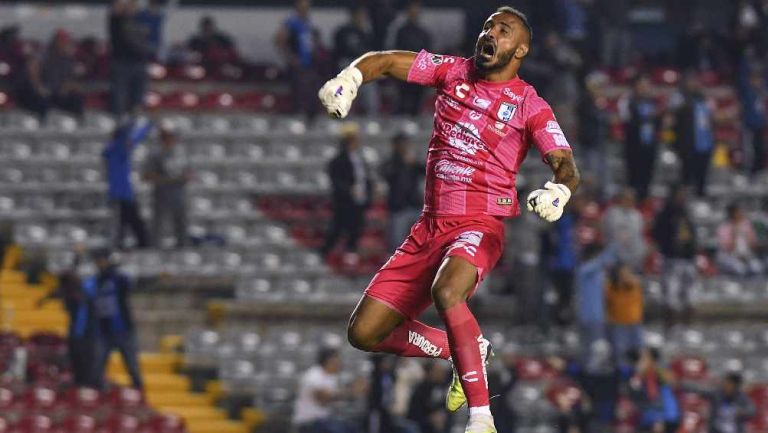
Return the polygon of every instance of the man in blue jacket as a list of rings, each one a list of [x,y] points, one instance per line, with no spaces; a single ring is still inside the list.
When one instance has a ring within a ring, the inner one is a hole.
[[[131,284],[127,276],[119,271],[117,265],[113,262],[111,252],[105,249],[94,252],[94,260],[98,270],[97,275],[89,277],[83,280],[83,292],[92,303],[94,320],[99,336],[98,348],[96,352],[95,376],[99,387],[103,386],[104,376],[110,353],[114,350],[119,351],[135,388],[141,390],[143,383],[139,367],[138,354],[138,347],[128,298]]]
[[[105,160],[108,183],[108,197],[113,208],[116,222],[114,244],[116,248],[123,249],[125,228],[129,226],[136,239],[137,247],[142,248],[149,246],[145,225],[141,217],[130,178],[132,170],[132,157],[133,151],[140,142],[146,138],[152,128],[152,124],[147,121],[138,120],[117,126],[105,148],[102,155]]]

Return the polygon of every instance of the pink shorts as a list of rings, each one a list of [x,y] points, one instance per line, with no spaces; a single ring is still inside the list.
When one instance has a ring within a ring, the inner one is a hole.
[[[455,256],[462,257],[478,268],[478,281],[470,296],[476,291],[477,286],[495,265],[502,254],[504,242],[504,224],[502,218],[486,215],[466,217],[443,217],[422,215],[412,228],[408,237],[376,274],[371,281],[365,291],[365,295],[384,303],[412,320],[417,318],[422,312],[432,304],[431,288],[438,269],[445,258]]]

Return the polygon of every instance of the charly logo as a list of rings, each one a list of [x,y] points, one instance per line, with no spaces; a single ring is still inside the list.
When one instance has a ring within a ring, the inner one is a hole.
[[[455,86],[455,94],[461,99],[462,99],[466,98],[467,94],[467,92],[469,92],[471,88],[467,83],[463,82]]]
[[[435,167],[436,177],[443,180],[456,182],[471,183],[473,174],[476,170],[475,168],[466,166],[447,160],[441,160],[436,163]]]
[[[470,155],[476,155],[478,151],[486,151],[485,146],[479,138],[480,134],[478,128],[470,123],[466,122],[461,122],[454,124],[445,121],[442,125],[443,132],[448,138],[448,144],[453,147],[462,151],[462,153]]]
[[[483,115],[479,112],[474,110],[471,110],[469,114],[470,119],[475,120],[475,121],[480,119],[482,116]]]

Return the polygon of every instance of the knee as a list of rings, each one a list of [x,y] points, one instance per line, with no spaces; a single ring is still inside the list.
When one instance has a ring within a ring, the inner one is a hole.
[[[359,350],[369,352],[373,351],[375,346],[380,342],[375,333],[352,321],[347,328],[347,337],[349,344]]]
[[[435,304],[439,310],[443,311],[452,307],[462,302],[465,302],[468,294],[467,290],[459,287],[458,285],[436,283],[432,288],[431,293]]]

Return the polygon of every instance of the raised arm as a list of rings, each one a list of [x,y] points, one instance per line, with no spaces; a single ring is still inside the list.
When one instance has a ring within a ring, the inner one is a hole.
[[[571,193],[575,192],[580,182],[580,175],[576,166],[573,154],[570,150],[555,150],[545,156],[554,175],[554,183],[566,185]]]
[[[407,80],[408,73],[418,53],[406,51],[381,51],[367,53],[357,59],[334,78],[325,83],[318,93],[319,99],[330,115],[339,118],[346,117],[357,94],[357,90],[362,84],[384,76],[388,76],[403,81]]]

